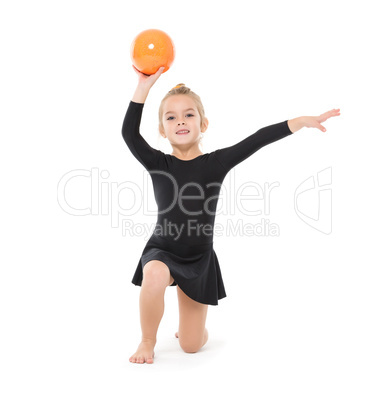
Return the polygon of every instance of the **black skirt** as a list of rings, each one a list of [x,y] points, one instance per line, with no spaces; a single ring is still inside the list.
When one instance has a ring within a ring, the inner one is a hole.
[[[227,296],[225,291],[218,259],[213,247],[213,242],[199,245],[191,245],[180,243],[153,233],[147,242],[145,246],[132,280],[133,284],[141,286],[143,277],[143,268],[145,264],[151,260],[158,260],[163,262],[167,265],[174,280],[173,286],[178,285],[185,294],[192,299],[202,304],[217,305],[219,300]]]

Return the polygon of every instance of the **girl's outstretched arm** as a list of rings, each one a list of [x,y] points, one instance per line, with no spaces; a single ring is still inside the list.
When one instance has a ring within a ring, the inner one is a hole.
[[[321,129],[322,133],[326,131],[325,127],[320,124],[324,122],[329,118],[340,115],[340,109],[333,109],[318,116],[304,116],[289,120],[288,121],[288,125],[293,134],[294,133],[304,127]]]
[[[288,136],[304,127],[315,127],[325,132],[325,128],[319,123],[325,122],[329,117],[340,115],[339,109],[334,109],[319,116],[304,116],[274,124],[260,129],[255,133],[245,138],[239,142],[231,146],[219,149],[215,151],[215,156],[227,172],[260,149],[265,146]]]

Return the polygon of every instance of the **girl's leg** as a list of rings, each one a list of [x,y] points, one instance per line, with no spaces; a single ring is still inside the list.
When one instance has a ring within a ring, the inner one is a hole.
[[[197,302],[190,298],[177,286],[177,290],[179,306],[179,330],[176,335],[179,339],[181,348],[187,353],[195,353],[208,341],[208,332],[205,326],[208,308],[208,305]]]
[[[164,295],[167,286],[171,285],[174,281],[170,274],[170,270],[166,264],[158,260],[151,260],[143,267],[143,277],[140,295],[140,316],[142,335],[142,340],[135,354],[130,357],[130,362],[137,363],[153,363],[154,353],[154,349],[157,338],[157,331],[164,312]]]

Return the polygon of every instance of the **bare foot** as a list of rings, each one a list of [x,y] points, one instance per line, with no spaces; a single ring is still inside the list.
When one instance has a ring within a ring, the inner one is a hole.
[[[151,364],[153,363],[154,355],[154,349],[156,342],[152,341],[142,341],[139,345],[139,346],[135,354],[134,354],[130,357],[129,361],[133,363],[138,363],[142,364],[144,363]]]

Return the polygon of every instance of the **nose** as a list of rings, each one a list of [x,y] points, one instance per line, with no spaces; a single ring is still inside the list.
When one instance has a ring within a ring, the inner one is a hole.
[[[186,123],[184,122],[180,122],[182,123],[178,123],[178,125],[182,125]]]

